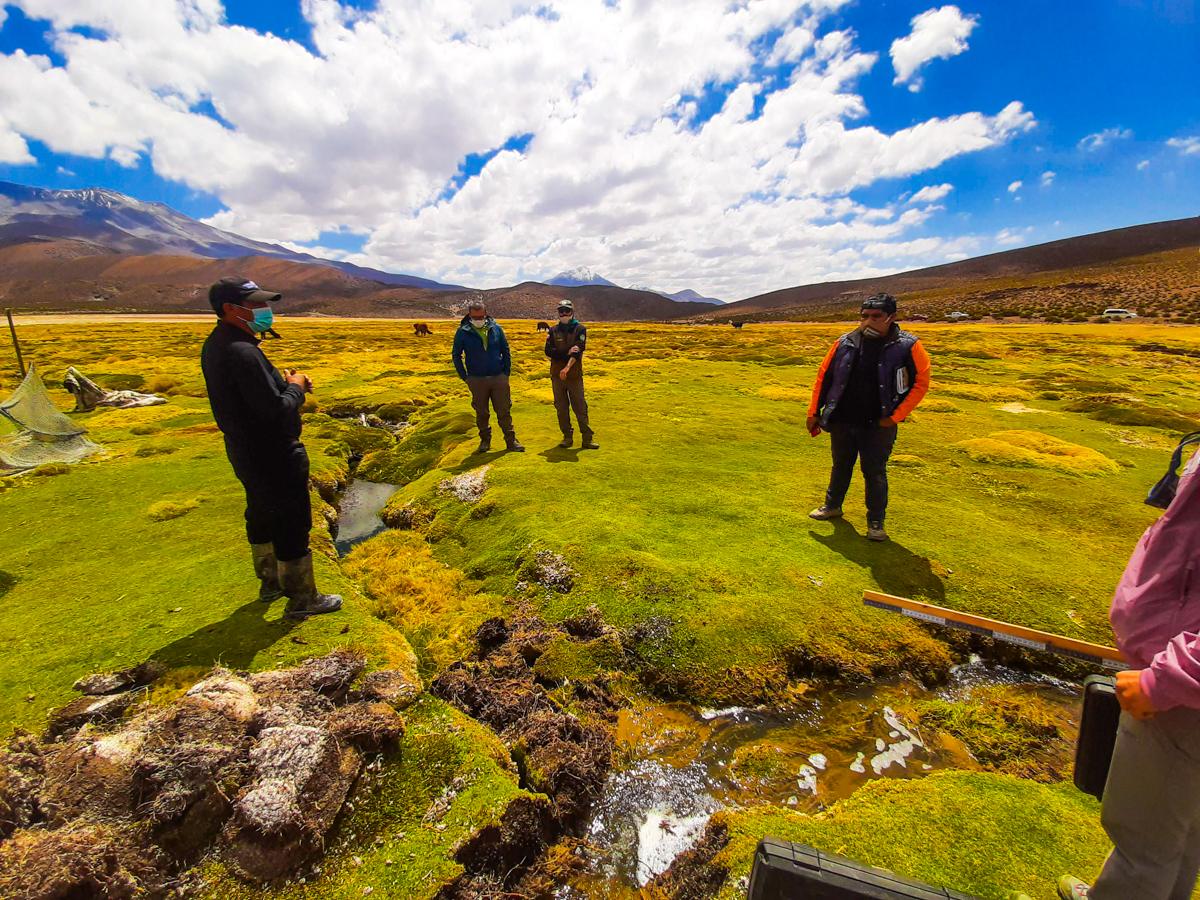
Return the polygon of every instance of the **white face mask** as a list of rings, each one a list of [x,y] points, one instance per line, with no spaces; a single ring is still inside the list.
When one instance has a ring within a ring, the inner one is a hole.
[[[472,325],[476,328],[481,328],[485,325],[486,321],[486,317],[482,318],[476,318],[472,316],[471,321]]]

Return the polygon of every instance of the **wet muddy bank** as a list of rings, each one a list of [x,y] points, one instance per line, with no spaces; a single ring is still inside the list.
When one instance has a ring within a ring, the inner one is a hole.
[[[766,805],[812,814],[825,810],[874,781],[921,778],[942,770],[1011,771],[1053,782],[1066,776],[1078,713],[1079,690],[1072,684],[987,664],[978,659],[955,669],[945,687],[931,691],[910,678],[896,678],[873,685],[811,688],[786,705],[751,708],[706,709],[679,703],[627,707],[618,713],[615,762],[585,829],[584,872],[572,880],[568,895],[581,898],[610,892],[613,885],[632,894],[649,886],[677,897],[711,897],[724,881],[711,862],[723,845],[719,812]],[[1021,758],[996,759],[991,742],[1025,744]],[[996,706],[1015,713],[1014,722],[986,710]]]
[[[495,898],[544,896],[582,867],[580,848],[572,842],[595,807],[612,764],[617,711],[623,704],[602,672],[588,678],[569,678],[544,661],[570,653],[574,646],[615,639],[615,633],[593,613],[553,626],[532,614],[487,620],[476,631],[475,648],[467,659],[451,665],[432,682],[429,692],[494,730],[508,748],[519,772],[521,788],[546,796],[548,803],[529,802],[509,811],[512,820],[480,835],[461,849],[456,857],[467,872],[441,892],[441,898]]]
[[[857,683],[795,684],[773,704],[715,708],[657,700],[625,672],[636,669],[635,636],[615,632],[594,612],[554,626],[531,614],[487,621],[477,632],[475,652],[437,677],[430,692],[495,730],[513,755],[524,788],[548,796],[546,809],[526,811],[507,840],[496,834],[482,838],[488,849],[459,856],[468,870],[442,897],[555,896],[561,898],[634,895],[648,887],[685,899],[712,896],[724,879],[713,863],[723,841],[719,812],[765,806],[818,814],[877,780],[918,779],[943,770],[1010,773],[1053,783],[1067,777],[1080,697],[1074,683],[990,663],[977,656],[951,669],[942,685],[929,686],[908,675]]]

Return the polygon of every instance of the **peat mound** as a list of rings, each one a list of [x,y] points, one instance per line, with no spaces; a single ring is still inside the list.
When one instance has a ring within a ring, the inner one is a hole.
[[[43,740],[18,731],[0,761],[0,897],[76,900],[164,897],[187,886],[187,869],[207,854],[218,854],[235,874],[252,883],[275,883],[298,872],[323,852],[325,839],[361,771],[365,755],[395,751],[405,730],[401,712],[421,690],[398,672],[374,672],[362,677],[366,659],[353,651],[338,650],[293,668],[251,674],[218,668],[169,705],[135,704],[145,697],[141,690],[81,698],[53,715]],[[80,689],[134,687],[144,673],[82,679]],[[121,697],[119,714],[103,702]]]
[[[507,620],[495,617],[478,626],[474,650],[467,659],[449,666],[431,685],[430,692],[496,731],[510,749],[526,790],[547,796],[511,805],[499,826],[485,829],[461,847],[456,856],[467,872],[440,892],[440,900],[497,900],[514,897],[547,898],[583,866],[576,836],[603,787],[615,747],[612,732],[620,702],[613,696],[606,672],[595,671],[569,678],[540,669],[536,663],[552,646],[566,641],[583,649],[600,639],[617,643],[616,633],[594,610],[554,627],[535,615],[522,614]]]

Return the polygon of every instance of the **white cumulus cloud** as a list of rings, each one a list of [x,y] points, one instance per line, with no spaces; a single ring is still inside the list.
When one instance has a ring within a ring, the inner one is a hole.
[[[1078,146],[1083,150],[1091,152],[1096,151],[1115,141],[1133,138],[1132,130],[1121,127],[1113,127],[1088,135],[1081,139]]]
[[[894,85],[908,84],[910,90],[919,91],[923,82],[917,72],[933,59],[948,59],[968,49],[967,39],[978,23],[978,15],[964,15],[957,6],[948,5],[921,13],[911,20],[912,30],[909,35],[895,40],[891,45],[890,54],[895,72]]]
[[[934,203],[948,195],[954,189],[952,184],[945,183],[940,185],[929,185],[922,188],[915,193],[908,201],[910,204],[925,203]]]
[[[733,299],[788,284],[893,271],[897,260],[963,252],[961,244],[930,237],[925,228],[936,208],[862,203],[849,196],[857,188],[932,171],[949,159],[999,146],[1035,126],[1034,116],[1015,100],[997,112],[964,110],[888,133],[870,125],[856,82],[878,62],[832,19],[845,0],[690,0],[686,3],[609,3],[604,0],[383,0],[364,11],[330,0],[303,0],[313,47],[227,23],[219,0],[123,0],[119,3],[9,0],[46,26],[65,65],[19,51],[0,57],[0,160],[31,162],[27,141],[41,141],[54,152],[132,165],[145,160],[158,175],[215,195],[225,207],[210,222],[255,238],[300,244],[318,241],[323,232],[353,232],[366,240],[350,262],[479,286],[510,284],[586,264],[615,282],[664,284]],[[469,156],[496,153],[469,179],[461,168]]]
[[[1009,193],[1015,193],[1023,186],[1023,182],[1019,180],[1013,182],[1008,185],[1007,189]]]
[[[1150,159],[1145,159],[1138,163],[1137,167],[1136,167],[1138,171],[1142,171],[1149,167],[1150,163]]]
[[[1055,180],[1057,173],[1048,170],[1041,175],[1041,184],[1044,186],[1049,186]]]
[[[1172,138],[1167,141],[1168,146],[1178,149],[1184,155],[1200,155],[1200,136],[1193,136],[1184,138]]]

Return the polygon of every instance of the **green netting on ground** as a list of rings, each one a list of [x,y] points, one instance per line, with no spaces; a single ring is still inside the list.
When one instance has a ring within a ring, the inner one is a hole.
[[[85,436],[87,429],[62,413],[52,401],[35,369],[31,366],[24,380],[7,400],[0,402],[0,415],[19,430],[18,434],[0,439],[0,470],[23,470],[54,463],[77,463],[101,448]]]
[[[58,409],[49,396],[35,368],[31,366],[25,378],[9,398],[0,403],[0,413],[10,419],[24,431],[50,438],[65,438],[85,434],[87,429],[71,419]]]

